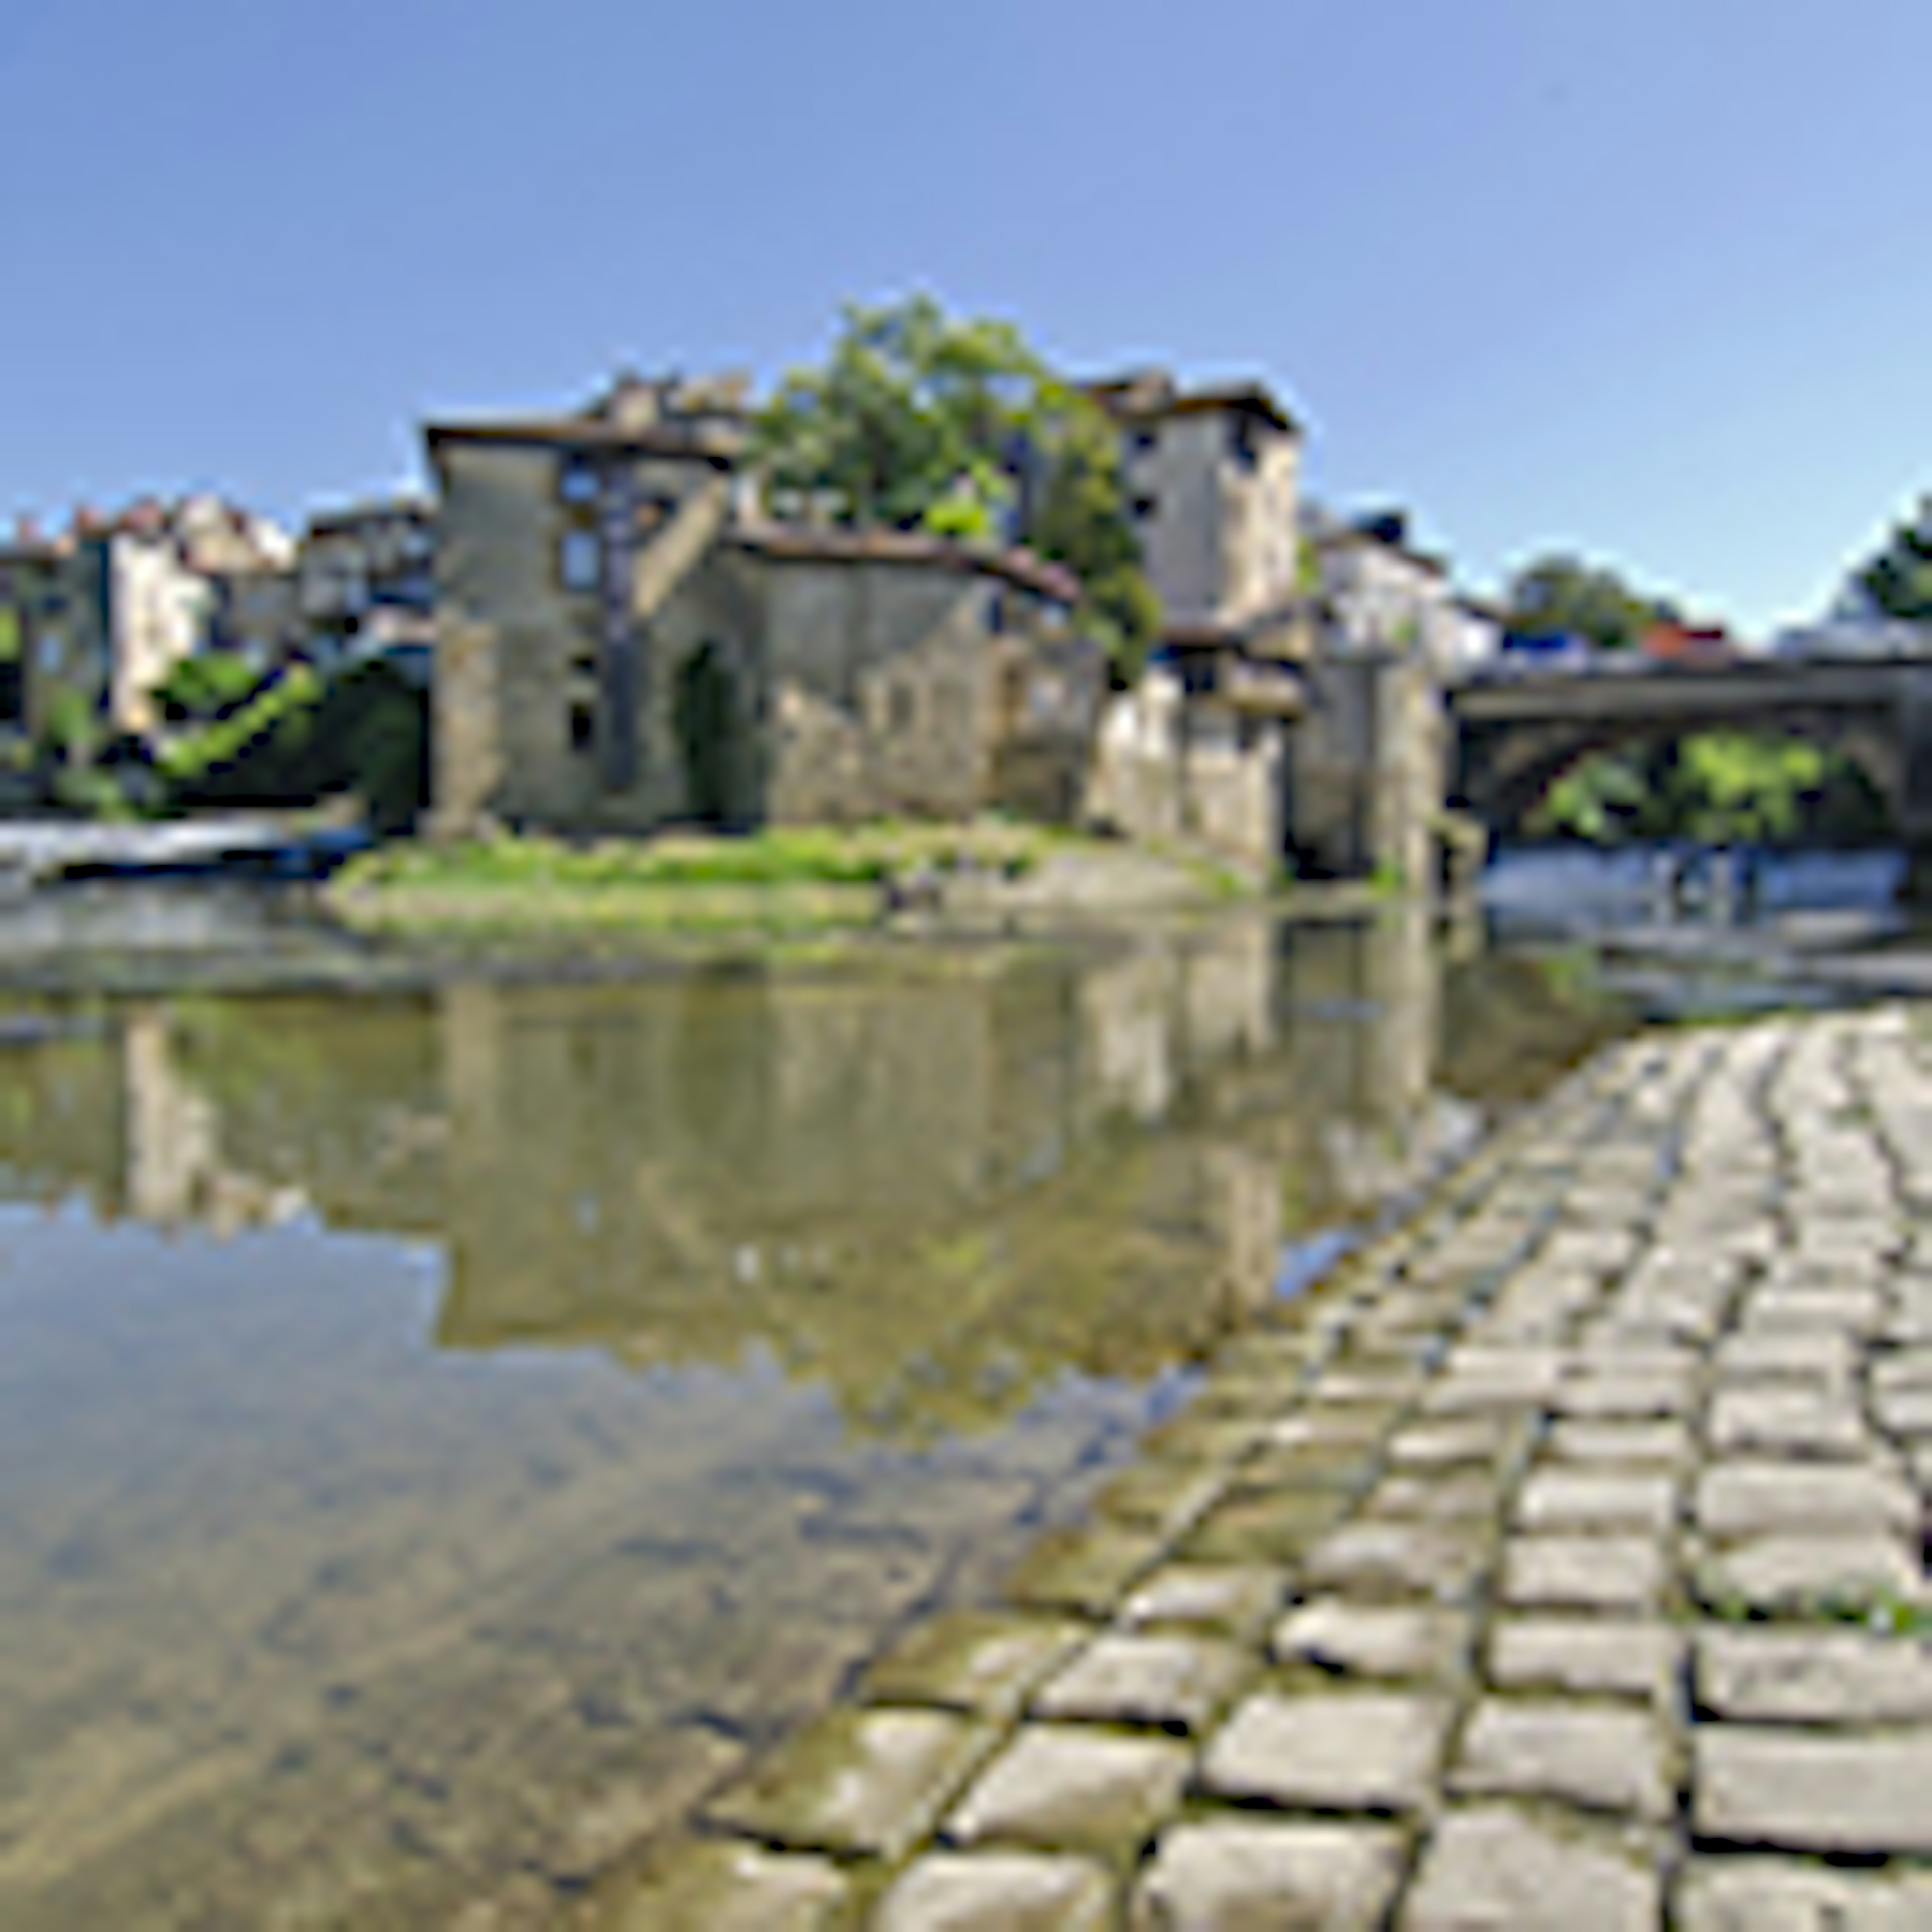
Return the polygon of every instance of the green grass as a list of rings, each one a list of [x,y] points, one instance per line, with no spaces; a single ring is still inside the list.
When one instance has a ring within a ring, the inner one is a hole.
[[[966,862],[1018,877],[1035,867],[1056,835],[1040,828],[986,822],[960,827],[888,823],[850,829],[817,826],[772,829],[742,836],[671,835],[646,840],[612,838],[578,844],[538,836],[514,836],[450,846],[400,842],[358,857],[340,875],[343,889],[502,890],[797,885],[873,885],[922,865],[949,871]]]

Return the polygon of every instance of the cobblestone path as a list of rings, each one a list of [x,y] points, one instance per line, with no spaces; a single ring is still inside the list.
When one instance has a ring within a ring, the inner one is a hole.
[[[1092,1524],[1035,1551],[999,1611],[950,1613],[916,1629],[872,1668],[854,1699],[715,1798],[700,1834],[652,1869],[609,1922],[718,1932],[866,1925],[890,1932],[1346,1928],[1687,1928],[1699,1932],[1932,1928],[1932,1644],[1924,1550],[1932,1478],[1932,1040],[1906,1013],[1886,1011],[1646,1037],[1595,1061],[1498,1139],[1414,1222],[1219,1354],[1199,1397],[1104,1494]]]

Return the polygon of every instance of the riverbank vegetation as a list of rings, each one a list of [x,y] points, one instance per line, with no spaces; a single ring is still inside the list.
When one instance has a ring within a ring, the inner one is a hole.
[[[422,934],[742,932],[757,935],[867,928],[898,912],[973,923],[992,916],[1070,914],[1125,916],[1162,907],[1204,907],[1240,896],[1257,887],[1197,853],[1160,851],[1043,825],[989,818],[961,824],[890,821],[852,827],[789,826],[732,836],[691,832],[575,842],[526,833],[454,844],[399,841],[357,856],[328,884],[326,902],[346,923],[366,929]]]
[[[352,792],[379,833],[407,830],[428,796],[428,694],[380,659],[363,663],[332,677],[299,662],[266,674],[238,657],[210,652],[182,661],[154,692],[163,724],[152,748],[108,736],[104,724],[76,692],[59,692],[34,754],[43,795],[66,808],[110,818],[165,818],[204,807],[289,808]]]
[[[1568,836],[1606,846],[1682,838],[1706,844],[1820,844],[1845,847],[1883,843],[1892,836],[1887,806],[1871,782],[1850,758],[1835,749],[1804,742],[1732,732],[1708,732],[1670,742],[1599,754],[1573,768],[1554,784],[1526,825],[1532,835]]]

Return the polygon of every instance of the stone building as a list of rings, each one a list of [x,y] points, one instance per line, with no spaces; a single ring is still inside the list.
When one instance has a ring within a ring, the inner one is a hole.
[[[309,656],[327,666],[379,656],[425,674],[434,640],[436,525],[434,506],[419,497],[400,496],[347,505],[312,517],[303,536],[296,571],[298,603]]]
[[[1208,626],[1233,632],[1288,610],[1298,592],[1298,508],[1301,434],[1296,421],[1266,388],[1255,382],[1184,390],[1168,371],[1155,370],[1091,384],[1087,391],[1120,424],[1124,483],[1142,548],[1144,565],[1172,628],[1197,632]]]
[[[1303,511],[1302,524],[1316,596],[1313,618],[1322,652],[1330,656],[1352,656],[1372,653],[1420,655],[1438,675],[1453,679],[1489,661],[1501,646],[1501,627],[1496,620],[1457,594],[1446,563],[1412,544],[1406,514],[1389,511],[1346,521],[1311,505]]]
[[[996,804],[1069,806],[1077,796],[1102,667],[1067,629],[1077,584],[1022,552],[990,552],[920,535],[781,524],[763,515],[746,454],[741,398],[733,388],[630,380],[581,416],[431,425],[425,434],[440,488],[434,825],[454,836],[497,822],[570,832],[643,832],[669,824],[855,820],[895,814],[957,818]]]
[[[1162,644],[1140,687],[1114,701],[1101,736],[1089,802],[1092,814],[1140,837],[1188,838],[1265,872],[1280,863],[1286,845],[1290,730],[1303,706],[1297,663],[1308,644],[1299,579],[1298,504],[1301,433],[1294,418],[1266,388],[1256,383],[1184,390],[1168,372],[1154,370],[1089,386],[1088,392],[1120,424],[1123,476],[1149,578],[1163,602]]]

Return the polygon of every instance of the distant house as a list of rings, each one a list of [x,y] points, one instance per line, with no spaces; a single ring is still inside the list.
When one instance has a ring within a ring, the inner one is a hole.
[[[994,805],[1072,806],[1103,677],[1100,656],[1070,634],[1076,582],[1022,551],[984,550],[921,535],[777,523],[761,513],[736,392],[720,386],[626,380],[583,414],[508,421],[436,423],[424,433],[439,487],[434,824],[453,834],[497,821],[568,832],[645,832],[671,824],[856,820],[892,814],[956,818]]]
[[[1652,625],[1638,640],[1641,656],[1655,662],[1717,668],[1737,662],[1742,654],[1722,625],[1694,626],[1676,620]]]
[[[1341,657],[1373,652],[1417,656],[1442,676],[1464,674],[1492,657],[1501,646],[1502,627],[1494,615],[1458,595],[1444,562],[1412,546],[1406,513],[1387,510],[1346,520],[1312,505],[1304,512],[1303,525],[1318,604],[1317,628],[1324,652]]]
[[[434,506],[421,499],[406,496],[358,503],[317,514],[311,519],[302,538],[296,571],[298,604],[309,655],[327,665],[382,657],[414,677],[427,678],[434,636],[436,521]]]

